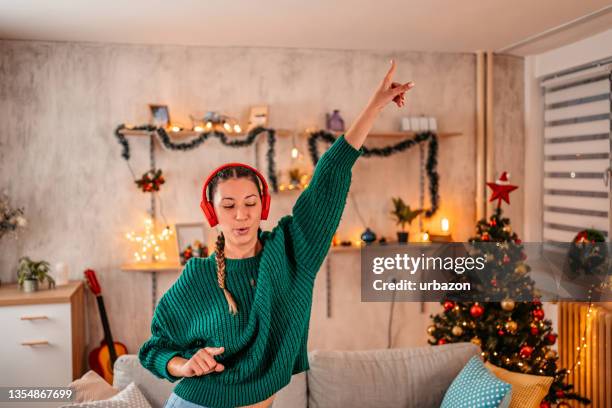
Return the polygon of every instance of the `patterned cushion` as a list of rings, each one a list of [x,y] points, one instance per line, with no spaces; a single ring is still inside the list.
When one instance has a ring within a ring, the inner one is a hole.
[[[149,403],[140,391],[134,382],[132,382],[124,389],[110,399],[66,405],[59,407],[62,408],[152,408]]]
[[[511,385],[499,379],[487,369],[478,356],[472,357],[454,380],[446,393],[442,403],[441,408],[449,408],[478,407],[487,408],[508,407],[511,399]]]
[[[554,379],[553,377],[524,374],[510,371],[487,362],[484,364],[499,379],[512,385],[512,396],[510,404],[510,408],[522,408],[539,407],[542,400],[548,393],[550,387]]]

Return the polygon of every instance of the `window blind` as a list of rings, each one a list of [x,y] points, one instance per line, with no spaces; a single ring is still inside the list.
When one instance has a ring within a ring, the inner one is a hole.
[[[611,163],[611,130],[612,82],[611,65],[600,64],[596,66],[565,74],[549,76],[541,81],[544,104],[544,146],[543,213],[543,240],[548,243],[571,242],[576,233],[586,228],[594,228],[603,232],[609,242],[610,222],[610,183],[609,178]]]

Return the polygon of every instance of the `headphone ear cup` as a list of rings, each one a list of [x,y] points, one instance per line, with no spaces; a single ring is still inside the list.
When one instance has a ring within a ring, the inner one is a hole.
[[[200,205],[208,221],[210,226],[212,227],[217,226],[218,222],[214,209],[210,203],[202,201]]]
[[[271,196],[266,194],[263,198],[262,212],[261,217],[262,220],[266,220],[268,216],[270,208]]]

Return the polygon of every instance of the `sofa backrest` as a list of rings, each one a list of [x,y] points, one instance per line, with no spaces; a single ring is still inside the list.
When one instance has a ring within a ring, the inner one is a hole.
[[[439,407],[446,391],[454,379],[470,358],[480,352],[480,348],[471,343],[456,343],[446,345],[411,348],[369,350],[361,351],[328,351],[316,350],[309,353],[310,369],[307,373],[308,395],[308,408],[366,407]]]

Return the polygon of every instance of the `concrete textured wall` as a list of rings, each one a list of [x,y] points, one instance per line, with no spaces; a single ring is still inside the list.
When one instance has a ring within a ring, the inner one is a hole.
[[[402,110],[388,105],[375,124],[374,131],[396,131],[402,116],[425,114],[437,117],[441,131],[460,131],[464,135],[440,141],[439,158],[441,208],[439,215],[425,225],[435,231],[442,215],[450,218],[454,237],[461,241],[473,234],[475,177],[475,56],[470,54],[407,52],[390,53],[299,49],[235,48],[0,41],[0,189],[5,187],[14,205],[23,206],[30,225],[15,238],[0,241],[0,278],[4,282],[16,282],[16,260],[23,255],[69,264],[73,280],[81,278],[85,267],[97,270],[115,339],[124,342],[133,354],[150,334],[150,274],[120,271],[120,266],[131,258],[132,248],[123,235],[129,230],[140,230],[150,199],[135,187],[112,130],[120,123],[140,124],[149,121],[148,103],[168,103],[172,119],[190,126],[189,114],[215,110],[235,116],[246,122],[250,105],[269,104],[271,128],[303,130],[308,126],[324,127],[324,113],[339,108],[348,125],[355,119],[386,72],[391,56],[398,61],[397,80],[417,82]],[[330,255],[333,279],[331,320],[326,317],[324,268],[316,281],[309,348],[359,349],[385,347],[389,303],[360,303],[359,253]],[[399,195],[414,206],[418,205],[418,148],[387,158],[363,158],[354,166],[351,193],[338,233],[341,239],[356,239],[364,229],[353,203],[357,203],[366,225],[393,240],[397,228],[387,214],[391,209],[391,196]],[[192,152],[173,152],[157,146],[157,163],[168,179],[161,194],[164,212],[170,223],[204,220],[198,206],[203,178],[216,166],[228,161],[254,162],[254,148],[227,149],[214,139]],[[420,304],[406,303],[395,306],[393,346],[424,344],[429,312],[421,312]],[[279,218],[289,213],[298,193],[274,194],[270,215],[261,227],[271,229]],[[96,347],[103,336],[94,297],[87,293],[89,349]],[[132,167],[138,176],[148,169],[148,141],[131,138]],[[522,86],[508,85],[517,95],[504,99],[503,109],[522,110]],[[287,167],[290,139],[277,140],[278,170]],[[521,65],[509,62],[503,64],[504,75],[514,78],[523,74]],[[163,293],[177,277],[160,273],[158,293]],[[502,132],[511,149],[522,149],[514,141],[515,131]],[[495,125],[504,128],[516,120],[499,114]],[[370,139],[367,145],[384,145],[392,141]],[[297,140],[304,153],[308,153],[304,138]],[[265,143],[262,139],[259,147],[263,158]],[[208,243],[215,237],[209,229]]]

